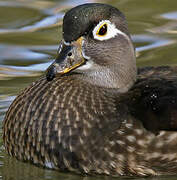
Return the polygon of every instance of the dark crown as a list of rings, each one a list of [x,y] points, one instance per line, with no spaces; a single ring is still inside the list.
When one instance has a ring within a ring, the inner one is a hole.
[[[76,40],[81,36],[89,32],[93,27],[97,23],[102,20],[109,20],[115,23],[118,29],[119,29],[129,35],[128,33],[127,24],[126,24],[124,15],[117,9],[116,8],[106,4],[93,3],[89,3],[87,4],[81,5],[74,8],[67,12],[64,17],[63,24],[63,35],[64,39],[66,42],[70,42]]]

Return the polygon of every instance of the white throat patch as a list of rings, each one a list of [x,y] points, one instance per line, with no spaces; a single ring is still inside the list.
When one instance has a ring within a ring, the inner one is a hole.
[[[80,66],[80,67],[77,68],[77,70],[84,71],[92,68],[93,66],[93,61],[89,60],[88,62],[87,60],[85,64]]]

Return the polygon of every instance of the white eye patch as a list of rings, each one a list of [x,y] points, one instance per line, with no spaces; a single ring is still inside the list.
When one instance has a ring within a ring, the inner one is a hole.
[[[99,41],[107,40],[113,38],[119,34],[126,36],[127,36],[127,35],[118,29],[117,29],[115,25],[108,20],[102,20],[102,22],[101,20],[93,30],[93,35],[94,39],[101,40]]]

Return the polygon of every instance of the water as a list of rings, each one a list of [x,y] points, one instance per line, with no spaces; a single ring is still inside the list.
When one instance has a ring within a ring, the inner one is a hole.
[[[0,0],[0,117],[1,127],[4,115],[11,102],[21,90],[44,73],[44,71],[55,57],[58,45],[61,38],[61,30],[62,18],[67,9],[84,2],[94,2],[87,0],[78,1],[68,0],[8,0]],[[177,1],[175,0],[119,0],[109,0],[107,3],[114,5],[124,12],[129,23],[129,27],[137,52],[137,65],[141,66],[176,65],[177,63]],[[20,162],[10,157],[3,151],[2,138],[0,140],[0,179],[23,180],[58,179],[72,179],[70,180],[80,179],[89,180],[114,179],[110,177],[83,177],[68,173],[61,173],[54,171],[43,169],[35,166]],[[177,176],[173,177],[162,177],[148,178],[151,179],[177,179]],[[107,2],[105,1],[96,1],[99,2]]]

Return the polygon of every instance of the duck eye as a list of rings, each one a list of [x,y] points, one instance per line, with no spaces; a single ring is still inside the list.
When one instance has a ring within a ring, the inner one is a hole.
[[[98,29],[97,34],[98,36],[102,36],[106,35],[107,31],[107,24],[104,24]]]
[[[108,40],[115,37],[115,36],[120,35],[118,34],[124,35],[124,33],[117,29],[115,25],[115,24],[108,20],[103,20],[99,22],[95,27],[92,32],[94,40],[95,39],[101,41]]]

